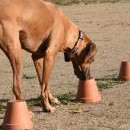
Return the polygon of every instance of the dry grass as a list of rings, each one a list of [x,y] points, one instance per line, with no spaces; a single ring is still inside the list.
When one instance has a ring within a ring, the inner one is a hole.
[[[88,4],[95,3],[103,3],[107,2],[111,3],[122,2],[130,2],[130,0],[44,0],[46,1],[50,1],[57,4],[62,5],[68,5],[82,3]]]

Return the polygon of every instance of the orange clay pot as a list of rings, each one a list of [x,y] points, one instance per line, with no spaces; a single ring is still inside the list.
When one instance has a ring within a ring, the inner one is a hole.
[[[98,89],[95,79],[86,79],[88,80],[83,80],[79,81],[79,85],[77,93],[77,100],[84,103],[99,103],[97,102],[101,101],[101,96],[98,90]]]
[[[121,64],[119,75],[119,79],[127,81],[130,81],[130,61],[122,61]]]
[[[33,128],[33,124],[30,117],[31,117],[30,114],[29,109],[28,111],[27,105],[25,101],[16,101],[12,102],[8,102],[6,111],[4,119],[2,126],[4,130],[23,130],[28,129],[28,130]]]

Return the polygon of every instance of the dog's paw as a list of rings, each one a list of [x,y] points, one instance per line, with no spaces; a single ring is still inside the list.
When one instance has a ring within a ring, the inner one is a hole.
[[[60,105],[62,103],[56,98],[54,98],[50,100],[50,103],[53,105]]]
[[[57,109],[55,107],[51,107],[50,109],[49,107],[49,112],[52,113]]]
[[[43,110],[44,112],[53,113],[56,109],[56,108],[51,106],[49,107],[44,107]]]

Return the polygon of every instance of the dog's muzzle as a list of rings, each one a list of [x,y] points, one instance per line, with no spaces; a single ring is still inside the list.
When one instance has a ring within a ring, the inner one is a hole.
[[[76,73],[75,71],[75,74],[77,77],[78,78],[81,80],[86,80],[86,74],[82,71]]]

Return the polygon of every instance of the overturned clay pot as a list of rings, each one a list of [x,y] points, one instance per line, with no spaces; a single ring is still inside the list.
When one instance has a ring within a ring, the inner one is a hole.
[[[121,63],[119,75],[119,79],[121,80],[130,81],[130,61],[122,61]]]
[[[5,116],[2,124],[2,128],[5,130],[22,130],[27,129],[29,130],[33,128],[33,122],[31,120],[31,116],[29,111],[27,107],[27,105],[25,101],[15,101],[11,102],[11,101],[7,103],[7,106]]]
[[[95,79],[91,78],[93,79],[81,80],[79,82],[79,87],[78,88],[77,95],[76,99],[81,102],[84,103],[97,103],[101,101],[101,96],[98,90],[98,89]]]

